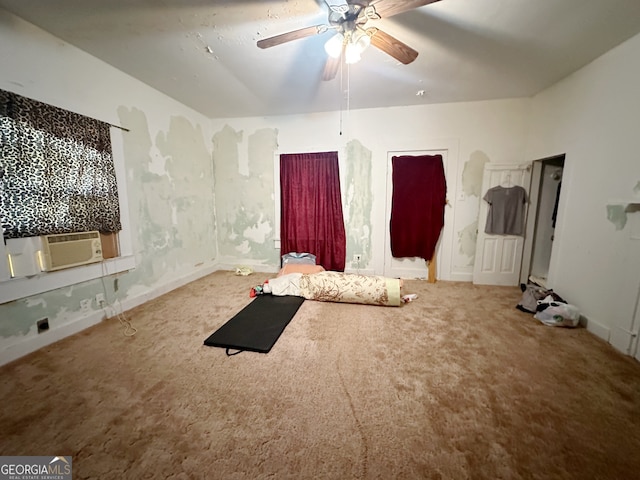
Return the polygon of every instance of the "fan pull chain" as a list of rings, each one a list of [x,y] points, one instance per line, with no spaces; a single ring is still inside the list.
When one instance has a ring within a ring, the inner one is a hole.
[[[350,64],[347,64],[347,123],[350,119]]]
[[[340,107],[339,128],[339,135],[342,136],[343,124],[343,65],[344,63],[341,57],[340,62],[340,89],[339,93],[340,103]]]
[[[344,79],[343,81],[343,68],[344,62],[341,62],[340,67],[340,131],[339,133],[341,137],[344,129],[343,122],[343,114],[344,110],[343,105]],[[346,104],[347,122],[349,121],[350,111],[350,66],[351,65],[347,64],[346,83]]]

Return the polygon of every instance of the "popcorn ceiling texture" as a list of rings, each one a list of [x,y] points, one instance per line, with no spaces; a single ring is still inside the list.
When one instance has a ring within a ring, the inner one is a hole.
[[[117,319],[109,320],[0,368],[3,386],[0,395],[0,455],[72,455],[74,478],[244,479],[249,478],[306,479],[398,478],[458,479],[533,479],[636,478],[640,463],[640,365],[584,330],[547,327],[515,308],[522,294],[518,288],[477,286],[468,283],[405,281],[405,293],[417,293],[417,300],[398,308],[306,301],[268,355],[246,352],[227,358],[223,349],[203,346],[203,340],[249,302],[248,288],[264,281],[264,275],[235,276],[232,272],[216,272],[126,313],[139,333],[126,338]]]

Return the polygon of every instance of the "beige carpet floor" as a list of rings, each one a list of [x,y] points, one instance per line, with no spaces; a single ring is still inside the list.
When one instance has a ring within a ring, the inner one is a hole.
[[[120,479],[640,479],[640,366],[585,330],[548,327],[514,308],[522,295],[518,288],[475,286],[465,283],[406,281],[406,293],[417,293],[418,299],[400,308],[325,303],[306,301],[269,354],[245,352],[228,358],[223,349],[203,346],[203,340],[249,302],[248,289],[265,278],[264,273],[243,277],[219,271],[126,313],[139,333],[126,338],[118,319],[111,319],[1,368],[0,455],[73,455],[74,478]]]

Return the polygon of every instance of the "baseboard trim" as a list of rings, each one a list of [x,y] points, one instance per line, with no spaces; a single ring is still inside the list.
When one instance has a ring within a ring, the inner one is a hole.
[[[80,317],[77,317],[62,325],[55,327],[49,329],[46,333],[40,334],[35,333],[31,336],[25,336],[23,340],[11,345],[0,351],[0,365],[4,365],[20,358],[40,349],[55,343],[69,336],[76,334],[83,330],[99,323],[106,317],[103,311],[95,311]]]
[[[218,263],[218,270],[222,270],[235,271],[237,267],[241,266],[245,266],[251,268],[254,272],[267,273],[271,273],[276,274],[279,269],[273,265],[257,264],[236,262],[234,263]]]
[[[71,319],[64,324],[50,328],[45,334],[29,333],[22,339],[0,351],[0,365],[4,365],[86,329],[99,323],[107,317],[106,313],[102,310],[97,310],[88,314],[80,315]],[[168,282],[157,286],[149,290],[124,299],[121,303],[123,310],[129,310],[191,282],[225,268],[214,262],[200,267],[196,270],[175,278]]]
[[[581,316],[580,323],[582,326],[586,327],[589,332],[606,341],[609,342],[611,333],[609,328],[597,322],[592,319],[586,318],[585,316]]]

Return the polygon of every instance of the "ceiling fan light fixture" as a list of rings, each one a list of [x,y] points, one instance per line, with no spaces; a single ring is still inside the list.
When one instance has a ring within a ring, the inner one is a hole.
[[[353,40],[353,42],[356,46],[361,54],[363,52],[370,46],[371,42],[371,39],[369,35],[365,32],[360,32],[360,33],[357,38]]]
[[[356,63],[361,60],[361,51],[357,45],[353,43],[348,43],[345,48],[345,63],[352,64]]]
[[[325,44],[325,50],[330,57],[335,58],[339,58],[342,52],[342,48],[344,40],[344,36],[340,33],[338,33],[331,37]]]

